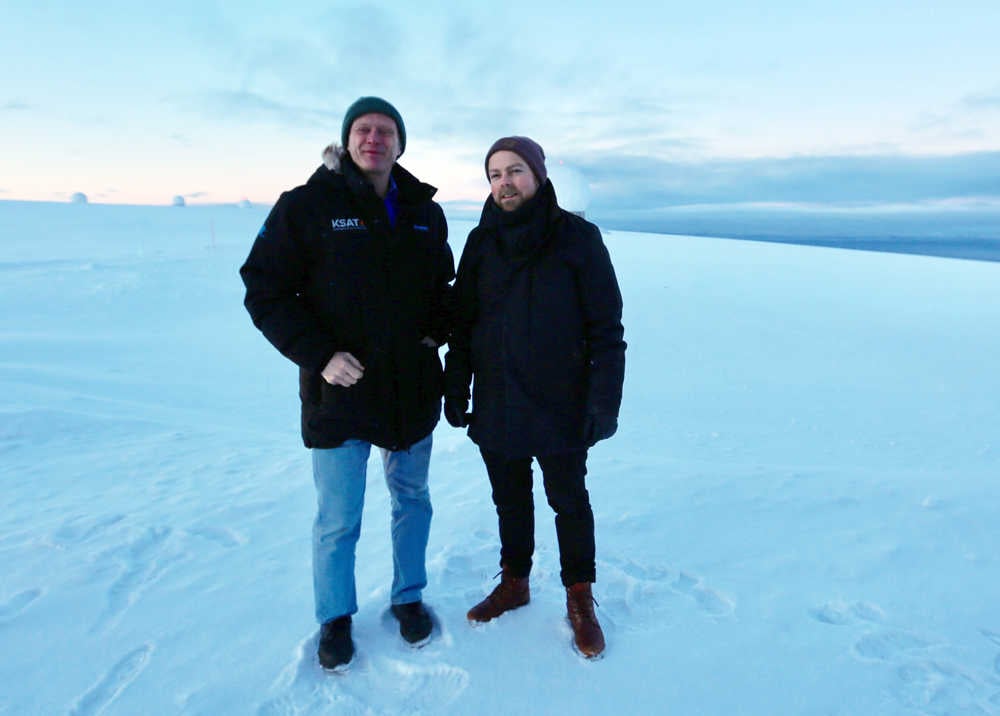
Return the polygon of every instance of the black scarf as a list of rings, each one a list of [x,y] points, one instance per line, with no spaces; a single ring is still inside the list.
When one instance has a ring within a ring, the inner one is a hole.
[[[488,201],[486,214],[492,229],[496,233],[501,254],[509,260],[520,263],[527,260],[544,245],[547,231],[546,193],[541,188],[536,194],[515,210],[506,212],[495,204],[491,197]]]

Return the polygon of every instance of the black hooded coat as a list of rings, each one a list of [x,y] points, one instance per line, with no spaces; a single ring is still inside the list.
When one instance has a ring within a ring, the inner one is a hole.
[[[480,447],[512,457],[554,454],[589,447],[582,430],[586,413],[618,417],[624,377],[625,349],[621,295],[611,260],[597,226],[559,207],[551,182],[546,180],[535,196],[514,212],[504,212],[488,197],[478,226],[470,232],[460,260],[454,289],[455,319],[446,357],[446,395],[468,399],[472,382],[472,414],[468,434]]]
[[[391,173],[398,189],[398,213],[395,227],[391,226],[385,204],[342,149],[338,161],[318,168],[306,184],[282,194],[267,218],[240,272],[246,288],[245,305],[255,324],[280,352],[299,366],[303,442],[307,447],[334,448],[348,439],[361,439],[390,450],[404,449],[430,434],[439,419],[444,376],[437,349],[421,343],[427,335],[441,345],[448,337],[450,281],[454,278],[454,261],[447,239],[446,221],[440,206],[431,200],[437,189],[420,181],[396,163]],[[320,373],[338,350],[352,353],[364,367],[363,377],[351,387],[329,385]]]

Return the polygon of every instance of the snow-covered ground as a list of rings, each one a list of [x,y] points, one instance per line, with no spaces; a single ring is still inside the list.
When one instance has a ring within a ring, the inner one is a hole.
[[[438,622],[435,639],[420,651],[404,646],[386,612],[390,571],[387,496],[374,455],[358,561],[357,663],[347,675],[326,675],[315,663],[309,546],[314,497],[308,453],[299,443],[295,369],[256,332],[244,310],[237,270],[267,209],[0,203],[0,714],[721,714],[1000,714],[1000,370],[1000,264],[775,244],[605,232],[624,292],[628,367],[621,429],[591,452],[589,483],[597,522],[599,609],[609,645],[604,660],[586,663],[571,650],[551,514],[538,489],[538,551],[530,605],[477,629],[463,615],[495,582],[498,541],[485,473],[473,444],[442,422],[436,433],[431,482],[435,507],[426,598]],[[457,256],[471,223],[455,221],[450,228]]]

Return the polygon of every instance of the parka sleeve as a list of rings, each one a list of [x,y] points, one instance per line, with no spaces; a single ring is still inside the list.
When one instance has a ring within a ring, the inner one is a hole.
[[[287,192],[279,198],[262,227],[240,272],[246,291],[244,303],[255,325],[280,352],[302,368],[317,373],[323,369],[336,350],[335,339],[323,326],[301,297],[306,278],[306,259],[299,227],[295,222],[291,195]]]
[[[587,237],[580,291],[588,353],[587,359],[588,379],[586,410],[588,414],[618,415],[621,403],[624,378],[626,345],[622,321],[623,301],[616,275],[608,251],[596,226],[591,225],[594,234]]]
[[[469,234],[460,259],[453,291],[452,325],[448,351],[445,356],[445,395],[467,399],[471,396],[470,387],[472,379],[471,352],[471,330],[477,314],[476,255],[477,236],[475,230]]]
[[[442,210],[437,206],[439,231],[441,238],[441,246],[435,271],[435,282],[431,313],[432,324],[430,331],[430,336],[439,346],[449,341],[453,322],[454,302],[452,282],[455,277],[454,257],[448,241],[448,234],[447,223]]]

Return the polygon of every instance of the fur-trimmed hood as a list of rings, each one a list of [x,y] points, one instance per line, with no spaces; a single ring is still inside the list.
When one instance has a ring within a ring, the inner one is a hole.
[[[331,171],[337,173],[341,173],[340,168],[342,159],[346,154],[346,149],[342,147],[339,143],[334,142],[326,146],[322,153],[323,164]]]
[[[419,180],[402,167],[397,161],[392,168],[392,176],[401,191],[405,201],[416,202],[431,199],[437,191],[435,187]],[[350,166],[354,166],[349,157],[346,148],[335,142],[326,146],[322,152],[323,166],[332,173],[338,175],[344,175],[345,157]],[[317,179],[323,174],[322,169],[318,169],[312,179]],[[356,170],[350,174],[360,176]]]

